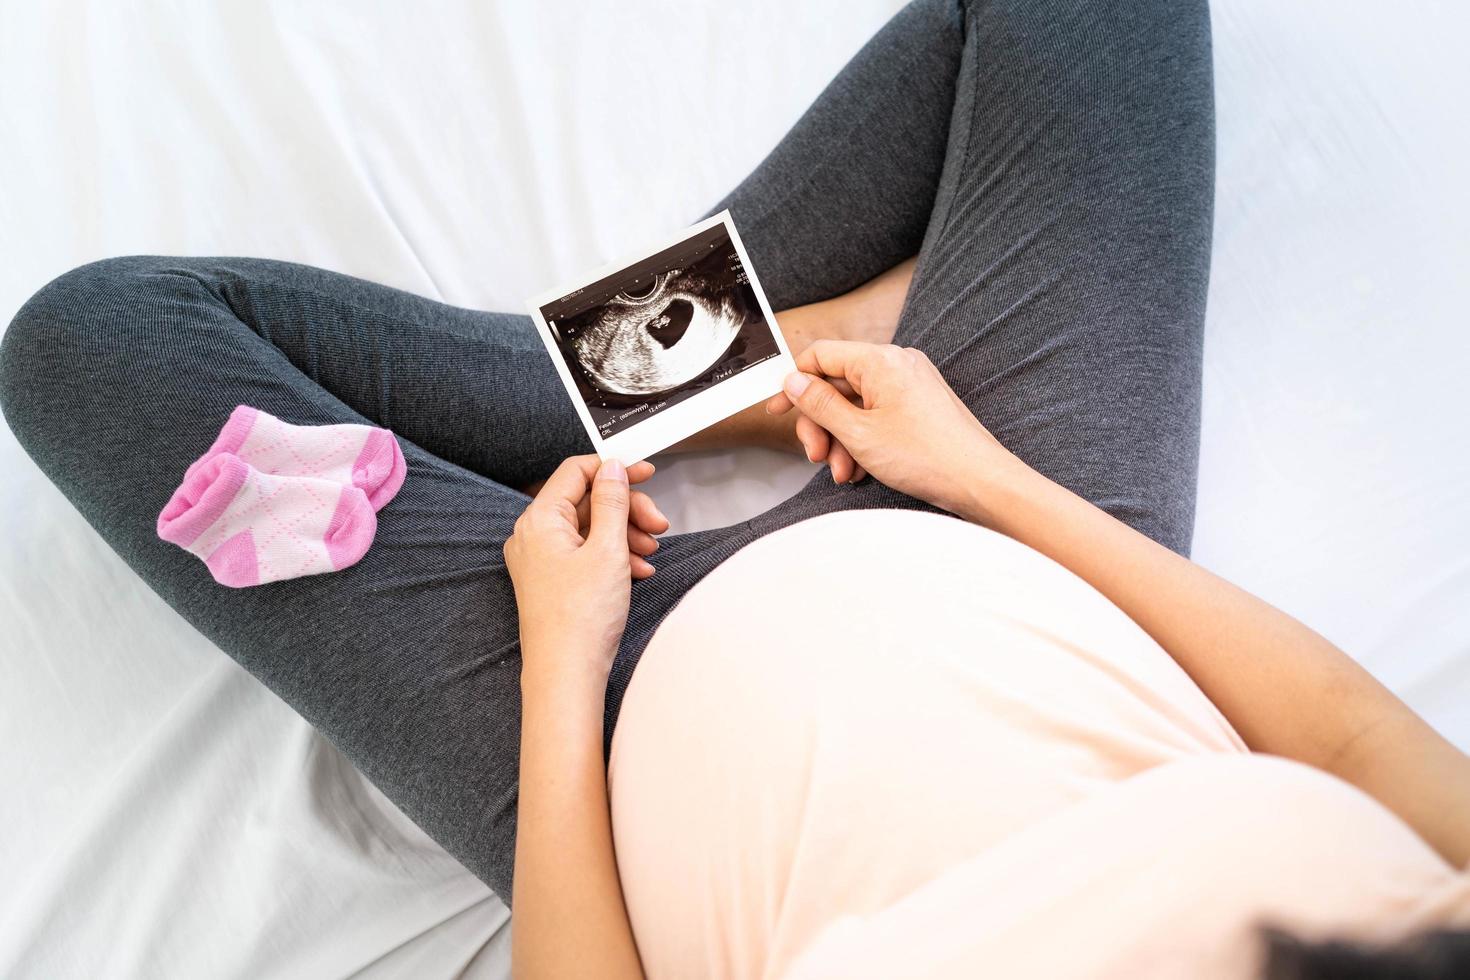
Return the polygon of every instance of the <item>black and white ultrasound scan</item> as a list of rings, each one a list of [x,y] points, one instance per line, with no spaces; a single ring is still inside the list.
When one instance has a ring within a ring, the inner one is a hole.
[[[551,356],[600,454],[633,463],[779,391],[782,378],[795,368],[727,211],[720,213],[636,258],[599,269],[583,284],[559,289],[530,301]]]

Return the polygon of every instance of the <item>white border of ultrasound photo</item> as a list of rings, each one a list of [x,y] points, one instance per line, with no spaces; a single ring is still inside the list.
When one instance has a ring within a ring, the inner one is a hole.
[[[626,465],[648,457],[780,391],[785,377],[797,369],[777,322],[728,211],[723,211],[630,255],[585,274],[573,282],[537,295],[527,302],[542,341],[598,455],[603,459],[617,458]],[[780,353],[776,356],[752,366],[604,440],[578,390],[574,377],[559,351],[553,332],[542,315],[541,307],[614,274],[658,252],[674,246],[721,223],[725,225]]]

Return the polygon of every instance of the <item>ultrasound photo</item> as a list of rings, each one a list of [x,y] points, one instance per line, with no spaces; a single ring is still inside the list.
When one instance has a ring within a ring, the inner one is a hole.
[[[548,345],[566,368],[563,379],[573,385],[598,436],[605,441],[642,424],[703,393],[729,383],[754,367],[786,354],[773,323],[767,321],[765,302],[744,261],[727,213],[699,225],[687,238],[553,299],[532,301],[549,338]],[[730,399],[720,399],[720,411],[707,419],[689,419],[689,434],[765,396],[758,391],[730,410]]]

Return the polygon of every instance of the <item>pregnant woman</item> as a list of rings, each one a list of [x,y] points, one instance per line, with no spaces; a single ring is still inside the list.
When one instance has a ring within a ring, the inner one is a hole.
[[[30,454],[115,549],[173,607],[313,723],[413,818],[508,900],[514,871],[516,967],[527,976],[1171,976],[1320,975],[1349,960],[1399,976],[1464,953],[1463,934],[1425,930],[1470,923],[1470,762],[1346,656],[1301,624],[1189,563],[1214,165],[1211,60],[1205,3],[1170,0],[921,0],[902,11],[840,74],[771,155],[726,199],[799,361],[785,392],[698,436],[690,445],[782,444],[830,464],[797,495],[745,524],[653,540],[667,525],[636,485],[652,467],[598,465],[528,319],[459,309],[326,271],[262,260],[135,257],[90,264],[47,285],[15,318],[0,353],[3,412]],[[344,571],[228,590],[154,528],[181,475],[240,403],[294,424],[373,423],[399,434],[408,471],[367,555]]]

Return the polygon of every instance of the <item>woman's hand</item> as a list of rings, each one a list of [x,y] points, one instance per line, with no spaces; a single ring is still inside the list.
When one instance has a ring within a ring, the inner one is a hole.
[[[604,701],[608,674],[626,622],[632,578],[654,574],[645,559],[657,547],[651,536],[669,527],[647,496],[629,488],[653,475],[653,466],[643,461],[627,467],[589,455],[567,459],[546,482],[518,521],[504,551],[519,610],[523,665],[518,817],[515,863],[516,928],[512,942],[517,977],[643,977],[623,897],[614,854],[603,753]]]
[[[631,580],[655,574],[647,559],[659,546],[652,535],[667,530],[668,522],[646,494],[630,490],[629,484],[643,482],[653,474],[653,465],[642,461],[626,469],[615,460],[600,464],[594,454],[569,458],[555,471],[517,521],[514,534],[505,542],[504,553],[515,591],[519,615],[524,674],[546,679],[568,677],[605,683],[628,615]]]
[[[802,415],[797,424],[798,436],[812,461],[828,461],[838,483],[860,478],[863,470],[895,489],[977,522],[986,523],[986,513],[977,501],[977,479],[1015,470],[1023,465],[998,443],[955,394],[925,354],[917,349],[848,341],[817,340],[796,358],[800,372],[787,377],[785,391],[768,400],[767,411],[779,415],[795,407]]]

